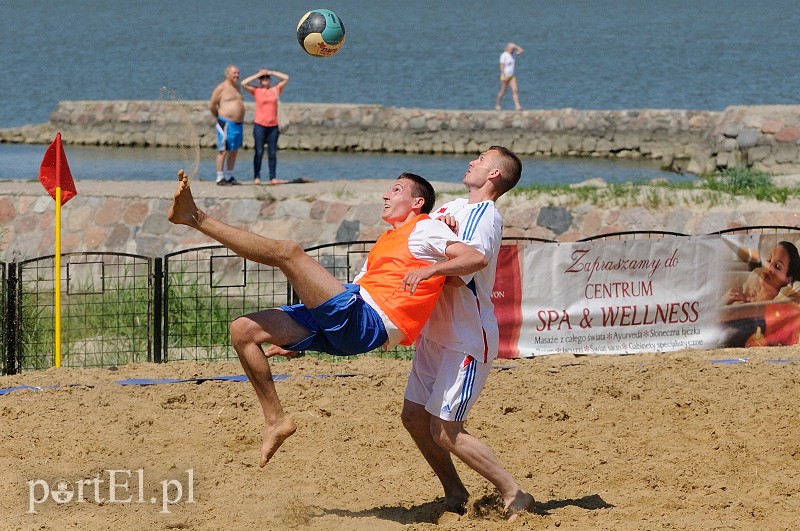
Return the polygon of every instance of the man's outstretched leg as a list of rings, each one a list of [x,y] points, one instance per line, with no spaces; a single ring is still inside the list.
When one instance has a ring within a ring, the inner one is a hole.
[[[307,307],[312,308],[319,305],[345,290],[344,286],[320,264],[303,250],[297,241],[270,239],[226,224],[206,214],[197,207],[192,195],[187,174],[182,170],[178,172],[179,184],[174,196],[173,204],[168,213],[168,218],[172,223],[190,226],[217,241],[244,259],[279,268],[297,293],[300,299]]]

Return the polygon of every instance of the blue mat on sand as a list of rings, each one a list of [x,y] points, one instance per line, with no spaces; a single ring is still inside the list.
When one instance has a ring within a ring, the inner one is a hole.
[[[749,358],[735,358],[733,359],[719,359],[711,360],[711,363],[718,364],[736,364],[745,363],[749,362]],[[764,360],[768,363],[785,364],[794,363],[799,360],[785,359],[770,359],[768,360]]]
[[[14,391],[23,390],[35,390],[39,391],[43,389],[42,387],[31,386],[25,385],[18,386],[9,388],[0,389],[0,395],[7,394]],[[54,388],[59,386],[52,385],[54,386],[49,386],[43,387],[46,388]]]
[[[199,384],[208,381],[221,381],[244,382],[248,381],[247,375],[228,375],[201,377],[184,379],[162,378],[132,378],[115,381],[114,384],[125,386],[145,386],[171,384],[193,382]],[[56,388],[60,386],[55,385],[40,387],[23,385],[8,388],[0,389],[0,395],[4,395],[15,391],[24,390],[41,390],[45,388]],[[302,377],[309,378],[344,377],[358,376],[358,373],[343,373],[330,375],[321,374],[315,375],[305,375]],[[273,375],[273,380],[277,382],[289,379],[292,376],[286,375]],[[81,385],[79,384],[70,384],[73,385]]]

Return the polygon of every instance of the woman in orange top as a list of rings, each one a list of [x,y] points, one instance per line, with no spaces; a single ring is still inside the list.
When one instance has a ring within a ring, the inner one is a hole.
[[[254,184],[261,184],[260,175],[265,143],[267,148],[270,184],[280,184],[286,182],[276,178],[277,148],[279,133],[278,110],[279,96],[289,79],[288,75],[278,71],[262,68],[255,74],[243,80],[242,85],[245,90],[254,96],[256,106],[253,132],[255,147],[255,153],[253,162],[254,170]],[[279,81],[276,85],[271,86],[271,76],[275,76]],[[254,87],[249,84],[257,78],[259,79],[259,87]]]

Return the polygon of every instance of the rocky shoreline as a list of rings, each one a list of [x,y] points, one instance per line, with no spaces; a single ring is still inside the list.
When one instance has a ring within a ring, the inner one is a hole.
[[[553,109],[514,111],[491,111],[394,108],[377,105],[284,103],[280,108],[281,132],[280,149],[327,151],[472,154],[492,144],[506,145],[521,155],[643,159],[659,161],[663,167],[697,174],[732,167],[748,167],[774,174],[800,173],[800,105],[731,106],[721,112],[661,109],[605,110]],[[65,143],[108,146],[215,146],[213,123],[205,101],[61,101],[47,123],[0,130],[0,142],[49,143],[59,130]],[[253,103],[246,102],[246,127],[252,122]],[[245,148],[253,143],[250,134],[245,135]]]

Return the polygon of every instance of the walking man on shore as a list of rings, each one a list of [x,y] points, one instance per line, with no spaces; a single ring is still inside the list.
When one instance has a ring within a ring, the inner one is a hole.
[[[520,55],[524,50],[513,42],[509,42],[500,56],[500,79],[501,85],[496,102],[496,110],[501,110],[501,103],[507,88],[511,88],[513,102],[516,110],[523,110],[519,100],[518,89],[515,73],[515,60],[514,55]]]
[[[236,185],[240,184],[233,176],[238,150],[243,144],[243,122],[245,114],[245,110],[241,88],[239,84],[240,70],[234,65],[229,65],[225,70],[225,79],[213,91],[209,103],[210,111],[216,121],[217,143],[216,172],[216,185]]]
[[[401,415],[402,421],[444,488],[446,505],[449,510],[463,513],[469,495],[450,457],[454,455],[493,484],[502,496],[506,515],[511,521],[534,504],[534,499],[503,466],[488,446],[464,429],[464,421],[486,383],[499,348],[499,331],[491,298],[502,235],[502,219],[495,206],[495,201],[518,183],[521,173],[521,161],[512,151],[500,146],[492,146],[471,163],[462,180],[468,190],[468,197],[454,200],[440,207],[433,216],[444,221],[456,231],[461,240],[480,252],[486,258],[488,266],[472,274],[448,278],[429,320],[418,338]]]

